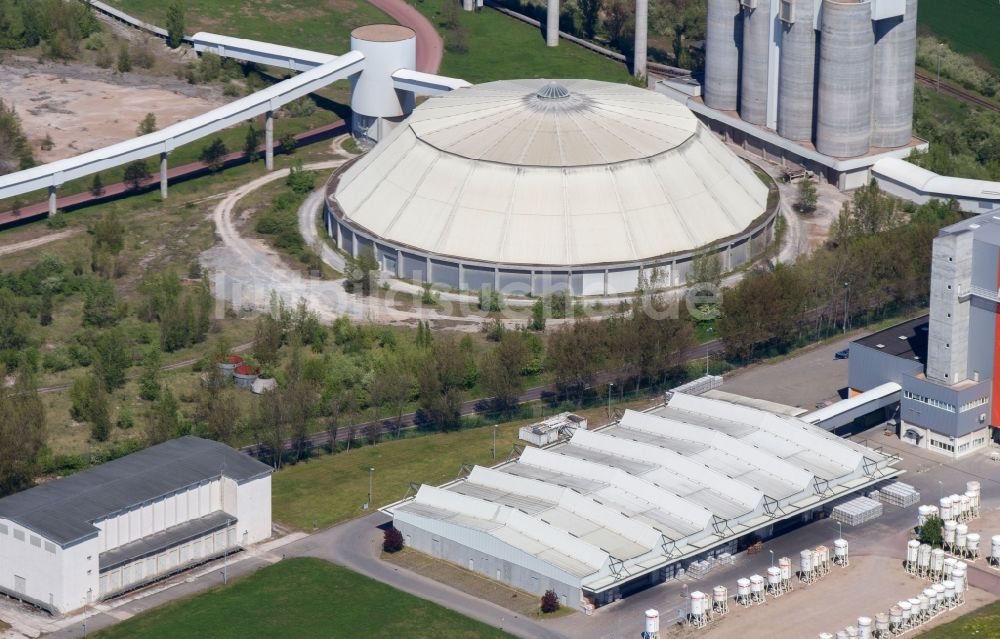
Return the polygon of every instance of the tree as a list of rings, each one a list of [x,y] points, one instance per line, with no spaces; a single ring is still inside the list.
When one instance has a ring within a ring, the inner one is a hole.
[[[119,49],[117,58],[116,67],[119,73],[126,73],[132,71],[132,61],[130,52],[127,43],[123,43]]]
[[[50,326],[53,320],[53,306],[52,293],[49,289],[43,293],[39,309],[39,322],[41,326]]]
[[[126,378],[126,372],[131,362],[131,357],[129,341],[125,333],[119,326],[100,333],[94,342],[94,353],[93,364],[95,374],[100,378],[106,392],[110,392],[125,385]]]
[[[481,366],[482,388],[492,399],[494,409],[498,411],[507,411],[517,406],[517,401],[524,387],[522,372],[529,360],[530,354],[522,334],[517,332],[507,332],[501,339],[500,343],[484,356]]]
[[[423,362],[419,369],[420,405],[422,412],[431,425],[443,430],[455,429],[460,425],[461,408],[464,398],[464,390],[470,357],[459,345],[458,340],[449,335],[440,337],[434,341],[424,357]]]
[[[378,283],[380,267],[372,246],[364,246],[359,252],[357,258],[347,257],[347,263],[345,287],[349,292],[357,292],[364,296],[371,295]]]
[[[399,530],[392,526],[390,526],[384,530],[383,547],[383,551],[389,553],[393,553],[401,551],[404,546],[404,539],[402,534]]]
[[[484,286],[481,290],[480,288],[478,303],[480,310],[484,312],[497,312],[502,311],[504,306],[503,297],[501,293],[488,286]]]
[[[116,325],[122,315],[122,310],[113,286],[107,280],[99,279],[93,279],[88,282],[84,292],[83,317],[83,325],[104,328]]]
[[[278,358],[278,352],[284,340],[282,325],[279,320],[269,313],[260,316],[257,320],[255,330],[255,356],[262,364],[269,365],[274,364]]]
[[[141,136],[153,133],[157,130],[157,120],[155,114],[149,111],[137,127],[137,135]]]
[[[864,236],[871,236],[898,226],[902,221],[902,215],[896,199],[881,192],[875,180],[873,178],[866,187],[856,190],[850,202],[845,202],[840,213],[831,228],[831,237],[837,245],[847,244],[850,240]]]
[[[223,141],[220,137],[215,137],[208,145],[203,148],[200,157],[201,162],[205,164],[212,172],[216,172],[223,168],[228,149]]]
[[[104,194],[104,188],[100,173],[95,173],[91,183],[90,193],[96,197],[98,197]]]
[[[290,170],[286,180],[286,185],[295,193],[301,195],[309,194],[314,188],[315,182],[317,175],[315,171],[304,170],[301,160],[297,160]]]
[[[284,405],[284,418],[288,421],[288,426],[295,448],[295,460],[304,458],[307,451],[308,428],[316,403],[316,394],[314,384],[303,375],[300,345],[296,343],[291,346],[291,355],[285,371],[285,385],[269,394],[277,394]]]
[[[178,48],[183,42],[185,26],[185,7],[182,0],[174,0],[167,6],[166,22],[166,26],[168,34],[167,43],[170,48]]]
[[[539,299],[532,305],[531,314],[531,318],[529,324],[529,329],[536,331],[545,331],[546,311],[545,304],[543,299]]]
[[[560,608],[560,604],[558,596],[555,591],[550,589],[545,592],[541,599],[540,608],[542,613],[550,613],[558,611]]]
[[[151,178],[151,173],[145,161],[141,160],[137,160],[126,165],[123,175],[123,179],[126,185],[129,190],[137,190],[147,181]]]
[[[148,445],[153,445],[167,441],[176,435],[180,427],[179,410],[178,402],[169,388],[164,388],[160,397],[154,404],[149,416],[146,435]]]
[[[160,358],[160,350],[155,348],[150,348],[145,355],[143,362],[143,370],[139,378],[139,398],[149,401],[154,401],[158,399],[160,395],[161,388],[159,380]]]
[[[413,390],[416,380],[411,371],[413,367],[398,354],[389,354],[381,361],[377,368],[369,390],[371,401],[374,405],[387,407],[393,416],[393,433],[398,435],[401,428],[402,415],[408,402],[413,397]]]
[[[45,408],[38,394],[34,371],[25,366],[20,366],[12,389],[4,388],[0,394],[0,475],[0,495],[6,495],[29,486],[38,474],[40,457],[46,441],[45,420]]]
[[[928,544],[933,547],[941,547],[943,542],[942,533],[943,522],[937,515],[931,515],[925,520],[924,524],[920,527],[919,536],[919,541],[923,544]]]
[[[584,35],[588,38],[593,38],[596,34],[597,28],[599,23],[602,4],[602,0],[578,0],[577,5],[580,11]]]
[[[691,269],[687,275],[687,283],[694,288],[700,285],[710,285],[716,287],[721,283],[724,268],[720,254],[713,246],[706,246],[699,250],[692,260]]]
[[[294,134],[290,132],[286,132],[278,138],[278,144],[285,153],[290,154],[294,153],[297,146],[297,141]]]
[[[818,192],[816,187],[810,178],[803,178],[798,185],[798,199],[795,205],[797,211],[804,214],[811,214],[816,210],[818,202]]]
[[[252,164],[257,161],[259,157],[258,148],[260,144],[258,132],[252,120],[248,128],[244,143],[244,153]]]
[[[112,425],[110,411],[110,401],[108,395],[103,389],[98,380],[98,389],[93,399],[90,407],[91,415],[89,420],[90,424],[91,439],[98,442],[102,442],[107,441],[110,436]]]
[[[213,365],[210,370],[199,394],[197,405],[195,411],[195,420],[202,435],[211,439],[229,444],[233,443],[238,430],[241,418],[240,410],[235,395],[236,391],[228,381],[218,366]]]

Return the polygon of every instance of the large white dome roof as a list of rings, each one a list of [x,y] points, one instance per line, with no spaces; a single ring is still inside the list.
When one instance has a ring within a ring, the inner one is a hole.
[[[410,117],[338,178],[333,198],[345,221],[363,232],[424,253],[499,264],[564,266],[637,262],[690,251],[743,233],[765,212],[768,189],[750,168],[699,122],[686,107],[662,95],[636,87],[586,80],[522,80],[495,82],[462,89],[425,101]]]

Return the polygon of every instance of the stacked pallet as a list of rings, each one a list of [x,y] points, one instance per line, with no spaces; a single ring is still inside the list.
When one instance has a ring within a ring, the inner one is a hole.
[[[883,506],[881,502],[865,497],[857,497],[857,498],[844,502],[834,507],[832,511],[831,518],[844,524],[852,526],[856,526],[875,519],[881,516],[883,512]]]
[[[912,486],[902,482],[894,481],[880,487],[879,492],[879,498],[882,503],[903,508],[916,505],[920,502],[920,493]]]

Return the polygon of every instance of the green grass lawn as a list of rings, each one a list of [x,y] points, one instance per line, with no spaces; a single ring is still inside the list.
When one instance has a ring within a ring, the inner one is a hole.
[[[373,23],[395,23],[390,17],[365,0],[297,0],[293,3],[281,0],[186,0],[185,33],[191,35],[199,31],[259,40],[334,54],[348,50],[350,33],[356,27]],[[159,26],[164,26],[168,3],[161,0],[109,0],[110,3],[135,16]]]
[[[555,49],[545,46],[544,35],[540,30],[488,8],[477,13],[461,12],[459,17],[468,34],[468,54],[458,54],[445,51],[441,69],[441,74],[462,78],[474,84],[503,79],[530,78],[584,78],[627,83],[632,78],[623,65],[563,40]],[[413,5],[430,20],[446,38],[442,24],[441,9],[445,0],[417,0]]]
[[[1000,69],[1000,40],[997,36],[997,24],[1000,20],[1000,4],[992,0],[919,0],[918,22],[921,27],[931,31],[947,41],[954,50],[986,60],[996,68]]]
[[[412,639],[502,639],[511,635],[348,570],[318,559],[297,558],[284,561],[262,569],[225,587],[220,587],[191,598],[162,606],[127,620],[95,635],[102,639],[187,639],[199,637],[216,639],[266,637],[387,639],[397,637]]]
[[[324,455],[283,469],[272,476],[272,515],[275,520],[299,529],[309,530],[326,527],[363,514],[362,506],[368,498],[369,467],[375,467],[373,502],[377,508],[401,499],[411,483],[436,485],[458,477],[462,464],[492,465],[492,427],[486,426],[445,433],[406,437],[331,455]],[[517,437],[519,427],[538,420],[531,419],[502,423],[497,430],[497,460],[505,459]],[[607,409],[602,405],[596,408],[574,411],[588,418],[591,424],[605,423]],[[616,400],[615,406],[634,408],[649,404],[645,399],[621,403]]]
[[[1000,602],[995,602],[981,607],[950,622],[918,635],[922,639],[1000,639]]]

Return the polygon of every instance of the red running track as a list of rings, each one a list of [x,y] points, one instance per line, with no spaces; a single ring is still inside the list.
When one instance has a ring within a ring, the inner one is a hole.
[[[88,191],[57,198],[57,209],[63,211],[120,198],[128,191],[124,183],[121,182],[105,186],[101,195],[97,196]],[[17,216],[11,210],[0,214],[0,229],[46,217],[48,212],[48,200],[22,207]],[[344,119],[294,136],[296,141],[302,144],[313,142],[345,133],[348,129]],[[167,173],[168,181],[174,182],[194,178],[209,172],[207,166],[201,161],[169,168]],[[247,158],[243,151],[228,153],[224,158],[224,167],[232,166],[246,162]],[[149,180],[144,182],[137,192],[143,192],[159,188],[160,173],[156,171]],[[281,149],[280,145],[275,145],[276,153]],[[263,154],[263,145],[258,150]]]

